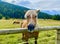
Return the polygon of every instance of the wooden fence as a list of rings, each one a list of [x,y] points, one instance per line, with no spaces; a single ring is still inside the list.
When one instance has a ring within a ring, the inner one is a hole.
[[[33,30],[36,31],[43,31],[52,30],[56,30],[57,31],[56,35],[57,33],[57,37],[56,41],[57,39],[56,44],[60,44],[60,26],[45,26],[43,27],[37,27]],[[19,33],[28,32],[27,28],[13,28],[11,29],[0,29],[0,35],[10,34]]]

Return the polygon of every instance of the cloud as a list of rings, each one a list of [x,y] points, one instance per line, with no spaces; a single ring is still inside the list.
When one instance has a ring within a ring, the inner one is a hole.
[[[17,4],[19,5],[28,7],[27,6],[29,7],[31,4],[31,2],[29,1],[21,1]]]
[[[1,0],[7,2],[18,5],[27,7],[33,9],[37,9],[46,10],[44,9],[53,10],[51,9],[59,10],[60,8],[60,0],[36,0],[38,1],[34,0]]]
[[[2,0],[2,1],[11,3],[13,1],[11,0]]]
[[[43,9],[60,9],[60,1],[40,1],[36,3],[35,3],[34,7],[36,8]]]
[[[28,1],[22,1],[18,4],[20,4],[24,5],[25,4],[26,5],[31,3]]]

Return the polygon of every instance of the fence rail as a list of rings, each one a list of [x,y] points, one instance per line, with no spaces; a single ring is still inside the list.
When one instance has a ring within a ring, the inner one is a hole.
[[[60,44],[60,26],[45,26],[43,27],[39,27],[35,28],[34,32],[35,31],[41,31],[52,30],[56,30],[57,31],[56,35],[57,33],[56,37],[57,36],[56,40],[56,44]],[[28,32],[27,28],[14,28],[10,29],[0,29],[0,35],[11,34],[15,33],[19,33]]]
[[[27,28],[13,28],[11,29],[0,29],[0,35],[7,34],[19,33],[28,32]],[[51,30],[59,30],[60,28],[60,26],[46,26],[42,27],[36,27],[34,31],[40,31]]]

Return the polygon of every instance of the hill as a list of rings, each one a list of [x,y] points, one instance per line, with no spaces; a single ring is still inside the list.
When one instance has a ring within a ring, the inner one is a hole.
[[[15,5],[8,3],[0,1],[0,15],[1,13],[4,17],[17,18],[21,18],[22,17],[23,18],[24,13],[25,15],[24,10],[29,10],[29,9],[24,7]]]
[[[1,20],[4,16],[6,20],[7,19],[14,18],[24,19],[25,10],[26,11],[30,9],[22,6],[15,5],[5,2],[0,1],[0,18]],[[40,13],[39,11],[38,18],[47,19],[52,19],[52,15],[51,15],[47,13],[45,13],[41,11]],[[53,16],[53,18],[57,19],[56,18],[58,17]],[[60,19],[60,16],[59,17]]]
[[[42,10],[42,12],[47,13],[51,15],[59,14],[60,16],[60,10]]]

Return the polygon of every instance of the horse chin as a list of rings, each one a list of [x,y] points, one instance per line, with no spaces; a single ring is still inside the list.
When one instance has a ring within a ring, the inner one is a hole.
[[[28,32],[33,33],[34,31],[35,30],[30,31],[29,29]]]

